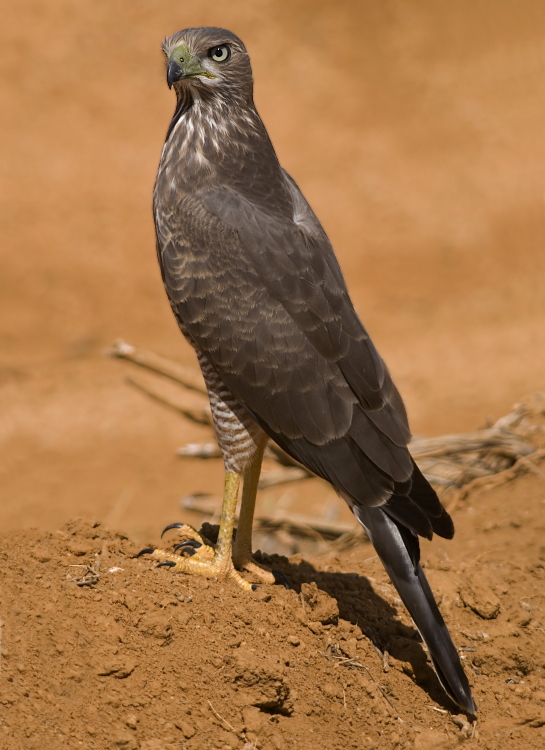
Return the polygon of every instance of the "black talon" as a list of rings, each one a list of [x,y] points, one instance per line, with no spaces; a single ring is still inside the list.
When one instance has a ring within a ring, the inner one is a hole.
[[[175,551],[183,547],[190,547],[196,549],[197,549],[203,546],[201,542],[197,542],[199,541],[193,539],[189,539],[182,542],[178,544],[174,547],[174,551]]]
[[[156,548],[152,547],[142,549],[138,554],[134,555],[134,559],[138,558],[145,554],[150,554],[154,552]]]
[[[184,524],[177,522],[178,523],[173,523],[166,526],[163,530],[161,534],[161,538],[167,531],[176,528],[181,528],[185,525]]]
[[[290,591],[291,587],[288,579],[284,573],[278,570],[271,570],[272,573],[275,579],[275,585],[281,585]]]
[[[161,562],[156,566],[157,568],[162,567],[175,567],[176,565],[177,564],[173,561],[168,560],[166,561]]]

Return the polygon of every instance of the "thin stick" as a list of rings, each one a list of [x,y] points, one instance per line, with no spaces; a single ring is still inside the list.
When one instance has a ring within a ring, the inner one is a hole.
[[[157,373],[178,383],[189,389],[206,395],[207,391],[202,377],[199,371],[192,367],[187,367],[149,351],[139,349],[122,340],[117,340],[107,355],[129,361],[139,366]]]
[[[222,721],[228,728],[240,738],[238,739],[244,739],[243,735],[242,735],[223,717],[219,714],[213,706],[209,699],[207,701],[212,711],[218,720]]]
[[[339,654],[339,648],[337,644],[329,644],[326,654],[318,652],[325,656],[329,659],[334,658],[339,665],[346,666],[353,669],[362,669],[366,670],[371,678],[378,688],[381,694],[384,699],[392,709],[399,720],[403,721],[399,716],[395,707],[387,696],[385,692],[368,667],[362,664],[354,658],[350,658],[344,657]]]
[[[470,482],[457,492],[455,496],[447,506],[447,510],[450,514],[456,508],[460,501],[464,499],[472,492],[476,490],[484,490],[491,489],[513,479],[520,473],[525,471],[540,472],[535,463],[545,457],[545,449],[540,449],[531,454],[531,458],[525,456],[516,461],[514,465],[508,469],[493,475],[483,477],[479,477]]]
[[[386,701],[393,710],[397,717],[402,721],[398,715],[396,708],[387,696],[385,692],[381,686],[378,682],[374,677],[369,668],[364,665],[359,665],[367,671],[370,676],[377,686],[381,694]]]
[[[217,443],[208,442],[206,443],[190,443],[180,447],[176,451],[176,455],[182,458],[197,458],[202,459],[221,458],[222,454]]]
[[[489,429],[473,433],[448,435],[426,439],[414,439],[409,446],[411,454],[415,460],[424,458],[446,456],[488,449],[492,449],[505,455],[517,457],[523,455],[528,455],[533,452],[533,447],[527,442],[516,438],[510,433],[501,432],[494,427]]]
[[[134,387],[143,392],[154,400],[175,410],[191,421],[201,425],[212,426],[212,417],[209,405],[196,406],[194,401],[189,401],[182,391],[175,397],[154,383],[145,383],[141,380],[133,377],[127,377],[127,382]]]

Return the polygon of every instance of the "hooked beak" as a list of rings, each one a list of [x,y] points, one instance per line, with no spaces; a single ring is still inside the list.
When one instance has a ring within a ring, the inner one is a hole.
[[[167,81],[169,89],[171,89],[173,84],[181,80],[185,76],[185,72],[178,62],[174,60],[170,60],[167,67]]]
[[[169,88],[181,80],[199,78],[214,78],[215,76],[203,66],[198,56],[193,55],[187,48],[186,44],[180,44],[172,50],[169,57],[167,67],[167,81]]]

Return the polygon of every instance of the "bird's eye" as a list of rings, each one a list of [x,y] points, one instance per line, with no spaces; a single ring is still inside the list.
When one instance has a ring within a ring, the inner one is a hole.
[[[224,44],[211,48],[208,53],[209,57],[216,62],[224,62],[229,59],[231,55],[231,51],[228,45]]]

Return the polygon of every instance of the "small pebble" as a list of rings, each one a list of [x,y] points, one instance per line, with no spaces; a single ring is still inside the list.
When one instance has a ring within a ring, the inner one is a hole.
[[[135,714],[131,714],[126,717],[125,724],[131,729],[136,730],[137,726],[138,719],[136,715]]]
[[[252,592],[253,599],[258,601],[267,602],[271,600],[271,594],[259,587],[256,591]]]
[[[287,638],[288,643],[295,647],[299,645],[300,643],[300,639],[294,635],[289,635]]]
[[[194,735],[196,730],[189,724],[183,721],[175,721],[175,725],[182,733],[186,739],[191,739]]]

